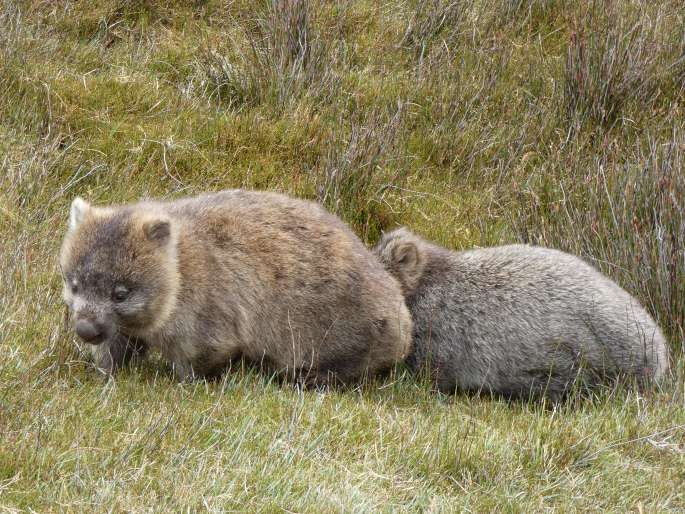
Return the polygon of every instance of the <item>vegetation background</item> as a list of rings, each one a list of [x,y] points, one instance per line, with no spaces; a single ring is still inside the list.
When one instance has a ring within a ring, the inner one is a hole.
[[[544,511],[682,512],[685,507],[685,407],[682,352],[685,335],[685,9],[681,0],[572,1],[552,0],[366,0],[2,1],[0,12],[0,507],[3,511],[220,511],[359,512]],[[581,255],[638,297],[662,325],[674,352],[674,377],[662,390],[644,393],[608,388],[595,397],[554,407],[465,396],[443,397],[400,369],[393,378],[352,391],[302,392],[241,369],[214,383],[177,384],[164,364],[154,360],[106,382],[88,364],[65,323],[56,258],[71,199],[79,194],[97,203],[132,201],[143,196],[176,196],[231,187],[278,190],[321,201],[346,220],[369,245],[384,230],[403,224],[451,249],[523,241],[556,247]]]

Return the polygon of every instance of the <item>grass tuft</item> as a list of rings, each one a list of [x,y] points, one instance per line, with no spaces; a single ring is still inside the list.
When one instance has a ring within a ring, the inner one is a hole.
[[[638,2],[634,5],[612,1],[607,3],[592,2],[588,7],[583,7],[573,24],[568,47],[564,79],[565,104],[571,119],[581,121],[587,117],[599,124],[612,125],[622,118],[625,104],[635,102],[650,110],[664,93],[659,88],[663,74],[673,74],[678,63],[678,56],[672,57],[675,41],[668,39],[673,28],[664,27],[664,11],[654,10],[648,2]]]
[[[317,200],[327,206],[331,211],[339,214],[355,213],[347,219],[356,228],[364,240],[375,240],[379,235],[381,229],[387,227],[392,221],[392,215],[382,201],[382,195],[385,185],[400,183],[404,169],[397,154],[401,139],[400,129],[405,107],[399,103],[395,111],[387,114],[375,110],[362,120],[352,120],[349,135],[342,146],[337,142],[331,144],[318,167],[320,171],[315,171],[321,177],[317,190]]]
[[[453,39],[441,37],[457,30],[461,25],[467,12],[467,3],[448,0],[432,0],[428,2],[417,2],[409,20],[399,45],[412,49],[417,58],[422,59],[431,45],[439,41],[444,45],[452,43]]]
[[[263,9],[255,20],[247,26],[238,26],[234,37],[214,48],[209,47],[194,64],[202,93],[209,99],[215,99],[229,108],[256,105],[266,103],[275,108],[284,108],[299,98],[306,97],[315,102],[322,102],[334,95],[337,88],[335,69],[338,52],[335,41],[330,42],[321,38],[312,19],[312,2],[308,0],[275,1],[265,2]]]

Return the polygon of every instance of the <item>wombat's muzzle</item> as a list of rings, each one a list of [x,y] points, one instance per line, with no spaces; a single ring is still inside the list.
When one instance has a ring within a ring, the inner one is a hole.
[[[78,319],[75,324],[75,330],[78,336],[85,342],[91,344],[100,344],[104,339],[105,331],[104,326],[92,320],[86,319]]]

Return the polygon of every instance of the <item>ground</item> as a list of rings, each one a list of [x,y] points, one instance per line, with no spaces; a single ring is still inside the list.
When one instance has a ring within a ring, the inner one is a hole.
[[[5,1],[0,8],[0,507],[7,511],[230,511],[347,512],[560,511],[658,512],[685,510],[685,394],[683,344],[685,337],[685,14],[679,1],[567,2],[560,0],[369,1],[323,0],[165,2],[109,0],[89,2]],[[65,318],[56,256],[67,222],[69,202],[78,194],[97,204],[129,201],[147,196],[173,197],[230,187],[276,190],[320,201],[347,221],[365,242],[373,245],[381,231],[404,225],[452,249],[520,241],[557,247],[582,256],[636,295],[664,328],[673,352],[673,376],[653,392],[610,387],[558,406],[459,395],[444,397],[399,367],[391,377],[347,391],[303,392],[240,368],[216,382],[176,383],[166,365],[155,358],[110,380],[99,376],[80,350]]]

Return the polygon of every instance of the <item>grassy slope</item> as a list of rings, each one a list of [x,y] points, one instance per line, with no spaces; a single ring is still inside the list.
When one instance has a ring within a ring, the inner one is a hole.
[[[414,511],[587,509],[651,511],[685,509],[685,421],[682,347],[685,314],[684,108],[685,54],[683,11],[678,2],[611,2],[597,11],[552,0],[428,1],[419,9],[414,2],[288,2],[280,9],[250,2],[101,2],[4,2],[0,10],[0,422],[0,505],[10,510],[173,510]],[[583,255],[640,297],[669,334],[676,357],[674,380],[661,391],[648,394],[606,390],[592,400],[575,401],[556,409],[461,396],[441,399],[422,383],[404,375],[351,392],[301,393],[239,369],[220,383],[176,384],[163,364],[152,361],[105,384],[83,360],[65,324],[55,259],[70,200],[78,193],[100,203],[130,200],[146,195],[177,195],[225,187],[272,189],[321,200],[347,220],[371,244],[381,230],[402,223],[452,248],[523,240],[552,245]]]

